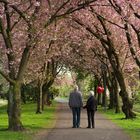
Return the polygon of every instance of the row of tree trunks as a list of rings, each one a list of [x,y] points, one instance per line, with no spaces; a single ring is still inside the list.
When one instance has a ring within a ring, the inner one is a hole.
[[[127,89],[126,88],[125,79],[124,79],[122,71],[121,71],[118,57],[114,50],[115,49],[111,46],[112,44],[113,43],[108,43],[110,46],[106,50],[108,57],[113,69],[113,76],[111,81],[111,85],[109,85],[108,80],[107,82],[110,93],[110,106],[108,107],[113,108],[115,107],[115,112],[118,113],[120,112],[120,108],[119,95],[121,96],[123,105],[122,106],[122,110],[125,115],[126,120],[127,119],[131,118],[135,118],[136,114],[133,111],[133,104],[128,95]],[[98,104],[102,103],[104,107],[104,97],[103,95],[99,94],[98,95]],[[121,90],[119,93],[118,89],[118,83]],[[101,102],[101,98],[100,96],[102,96],[102,100]],[[107,80],[109,79],[105,79]]]
[[[106,84],[109,91],[109,104],[106,104],[107,107],[108,105],[108,109],[115,109],[115,113],[119,113],[120,111],[120,105],[119,98],[118,85],[116,79],[113,75],[113,71],[111,76],[110,74],[110,77],[106,77]],[[104,92],[103,94],[99,94],[96,96],[98,101],[98,105],[106,106],[103,104],[104,99],[103,101],[104,98],[103,97]]]
[[[42,112],[44,109],[45,104],[48,105],[50,105],[51,101],[49,100],[51,100],[49,94],[49,89],[52,85],[54,81],[54,78],[53,78],[49,81],[44,82],[46,83],[38,84],[37,99],[37,109],[36,113],[42,113]]]
[[[109,77],[107,79],[107,84],[109,91],[110,101],[109,105],[109,109],[111,109],[115,108],[115,113],[120,113],[120,106],[119,97],[119,93],[118,84],[114,73],[112,71],[109,75]]]
[[[117,54],[115,51],[114,43],[111,37],[111,32],[109,28],[106,23],[105,19],[101,18],[103,17],[94,12],[94,10],[90,12],[96,14],[97,20],[99,20],[100,24],[102,27],[104,34],[99,33],[95,32],[95,30],[91,28],[93,27],[87,26],[79,20],[74,19],[75,22],[79,24],[79,25],[83,27],[91,34],[97,38],[100,42],[102,46],[105,50],[108,57],[110,63],[112,67],[112,69],[115,74],[117,80],[119,84],[119,86],[121,90],[120,95],[122,99],[123,103],[122,110],[125,115],[125,118],[134,118],[136,116],[132,109],[133,107],[133,105],[128,96],[128,93],[126,87],[125,82],[121,68],[118,55]],[[106,38],[104,38],[104,35],[106,35]]]
[[[119,84],[121,90],[120,93],[119,93],[122,99],[123,104],[122,109],[123,113],[124,111],[125,117],[126,119],[133,118],[136,116],[132,109],[133,109],[133,105],[129,98],[125,83],[125,82],[122,71],[120,70],[120,66],[118,62],[118,60],[114,61],[114,57],[116,59],[118,59],[117,54],[115,52],[112,52],[112,49],[111,50],[112,53],[110,53],[110,51],[107,51],[108,56],[113,69],[115,73],[115,76]],[[119,65],[116,65],[117,64]]]
[[[42,92],[37,91],[37,109],[36,113],[39,114],[41,114],[44,110],[45,105],[50,106],[51,104],[51,99],[49,95],[49,90],[45,90],[47,91],[42,91],[44,92],[40,91]]]
[[[105,33],[107,37],[107,39],[102,41],[100,39],[102,46],[102,48],[103,46],[105,50],[108,57],[110,63],[112,67],[113,71],[115,74],[117,80],[119,84],[121,90],[120,95],[122,99],[123,104],[122,109],[122,110],[125,115],[125,117],[126,119],[133,118],[136,116],[134,112],[132,111],[133,105],[128,96],[128,93],[126,87],[125,81],[122,70],[121,69],[119,58],[117,53],[116,52],[114,43],[111,37],[111,32],[105,21],[101,16],[97,15],[97,18],[100,22],[101,26],[102,26]]]

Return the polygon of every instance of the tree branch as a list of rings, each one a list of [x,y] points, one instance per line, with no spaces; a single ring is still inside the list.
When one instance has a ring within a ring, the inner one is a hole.
[[[90,11],[98,16],[102,17],[101,18],[109,23],[110,23],[122,29],[123,29],[125,28],[109,20],[103,16],[99,14],[91,7],[90,6],[91,10]]]
[[[14,80],[10,78],[10,77],[0,70],[0,73],[6,80],[12,84],[16,83],[15,82]]]
[[[17,12],[23,19],[30,27],[30,23],[28,19],[29,18],[26,18],[25,14],[14,5],[10,4],[8,1],[4,0],[0,0],[0,2],[1,2],[5,4],[6,4]]]
[[[46,28],[48,26],[55,20],[57,20],[61,18],[63,18],[67,15],[71,14],[79,10],[83,9],[87,7],[92,3],[98,0],[94,0],[86,1],[80,4],[78,4],[76,8],[72,7],[70,7],[67,11],[62,14],[57,15],[58,12],[63,8],[65,8],[63,7],[70,1],[68,0],[65,2],[66,4],[62,4],[59,9],[59,10],[56,11],[54,15],[52,15],[50,19],[49,18],[49,22],[48,20],[44,27]]]
[[[59,11],[63,8],[64,8],[65,4],[66,6],[68,2],[69,3],[70,0],[68,0],[62,4],[51,17],[45,25],[44,28],[45,26],[45,28],[53,22],[56,18]],[[50,1],[48,1],[49,3],[50,4]],[[50,5],[48,6],[52,7]]]
[[[131,8],[132,10],[134,13],[133,13],[135,16],[136,17],[139,19],[140,19],[140,14],[137,13],[134,9],[131,3],[129,3],[130,10]]]
[[[11,32],[13,28],[19,23],[22,18],[19,14],[19,17],[17,21],[15,22],[14,23],[11,27],[10,31],[11,29]],[[30,4],[28,8],[24,11],[22,12],[25,13],[32,7],[32,4]]]
[[[90,33],[98,39],[105,43],[106,44],[108,44],[107,40],[106,40],[102,37],[100,37],[102,36],[98,34],[89,27],[85,27],[87,26],[85,25],[77,19],[75,18],[71,19],[78,24],[83,27]]]

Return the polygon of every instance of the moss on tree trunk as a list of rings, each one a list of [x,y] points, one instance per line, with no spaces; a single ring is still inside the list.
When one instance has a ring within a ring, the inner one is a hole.
[[[10,108],[9,113],[11,113],[7,116],[9,116],[9,125],[8,129],[14,131],[20,131],[24,129],[24,128],[21,121],[21,97],[20,86],[22,86],[18,83],[15,83],[13,86],[13,87],[9,94],[11,94],[11,96],[8,96],[12,99],[9,99],[13,101],[12,104],[11,103],[9,110]]]

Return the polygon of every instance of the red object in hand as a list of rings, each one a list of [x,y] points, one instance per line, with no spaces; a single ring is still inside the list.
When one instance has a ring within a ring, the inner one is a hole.
[[[100,86],[98,86],[97,89],[97,93],[99,93],[99,94],[104,92],[104,88]]]

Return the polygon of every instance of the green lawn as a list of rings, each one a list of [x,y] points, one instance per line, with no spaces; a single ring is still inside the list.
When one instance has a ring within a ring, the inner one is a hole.
[[[2,106],[7,104],[7,100],[0,99],[0,106]]]
[[[24,127],[25,125],[26,131],[22,132],[11,132],[6,130],[7,126],[7,119],[6,106],[4,106],[0,107],[0,140],[31,140],[35,133],[46,128],[52,128],[54,126],[56,117],[55,111],[56,107],[56,105],[54,104],[50,107],[45,108],[45,111],[41,114],[35,114],[36,106],[36,104],[33,104],[29,103],[27,104],[22,106],[22,120]]]
[[[140,104],[136,103],[138,104],[134,104],[134,110],[140,113]]]
[[[123,119],[124,118],[124,114],[123,113],[117,114],[115,114],[113,110],[107,110],[105,113],[101,108],[101,110],[99,109],[102,113],[106,115],[108,118],[119,126],[124,129],[125,132],[126,130],[126,134],[127,133],[131,136],[132,140],[140,140],[140,114],[137,114],[137,117],[138,118],[129,120]]]

